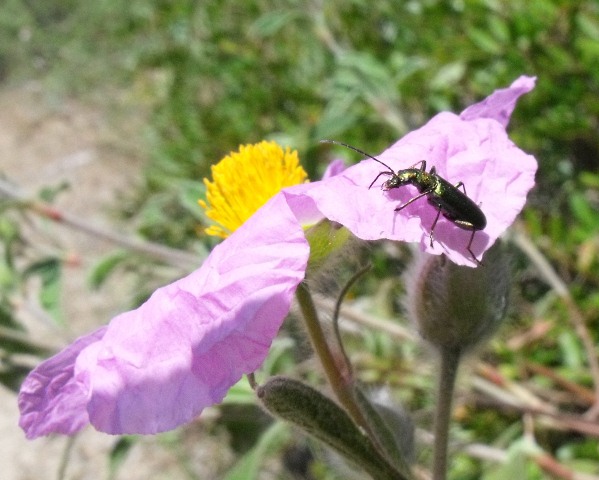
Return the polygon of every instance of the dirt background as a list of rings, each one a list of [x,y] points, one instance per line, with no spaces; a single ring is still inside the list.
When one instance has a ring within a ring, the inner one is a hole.
[[[34,194],[41,188],[67,182],[69,189],[58,197],[57,205],[71,213],[110,229],[124,231],[126,227],[116,224],[112,214],[121,193],[134,185],[140,177],[143,161],[127,153],[127,143],[133,135],[140,135],[139,126],[117,122],[107,113],[72,100],[50,96],[35,84],[0,91],[0,174],[29,194]],[[115,246],[60,225],[43,222],[41,231],[47,238],[31,238],[32,242],[48,243],[64,254],[80,260],[64,270],[62,307],[68,323],[62,328],[31,312],[25,304],[19,315],[24,319],[33,338],[58,348],[107,321],[115,314],[130,307],[131,288],[114,278],[99,291],[91,292],[87,284],[88,268]],[[15,395],[0,386],[0,480],[57,479],[61,461],[68,451],[69,461],[63,479],[96,479],[109,478],[108,453],[118,439],[89,428],[76,438],[72,448],[68,450],[69,439],[65,437],[43,438],[28,442],[18,425],[18,409]],[[162,436],[141,437],[114,479],[141,479],[218,478],[217,472],[233,459],[218,437],[202,435],[203,422],[197,422],[183,432],[184,444],[179,443],[174,447]]]

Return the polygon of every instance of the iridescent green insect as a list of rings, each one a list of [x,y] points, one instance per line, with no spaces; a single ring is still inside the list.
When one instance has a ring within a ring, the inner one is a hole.
[[[437,208],[437,214],[430,230],[430,246],[433,247],[434,230],[441,214],[450,221],[461,228],[472,232],[466,249],[477,264],[482,265],[473,252],[471,248],[475,233],[485,228],[487,223],[486,217],[478,205],[466,195],[465,185],[461,181],[453,185],[436,173],[435,166],[431,167],[430,172],[426,172],[426,160],[421,160],[411,167],[394,172],[392,168],[377,158],[350,145],[341,142],[326,140],[325,142],[338,144],[358,152],[376,161],[388,169],[379,173],[369,186],[369,190],[381,176],[386,175],[391,177],[380,186],[385,191],[410,184],[418,189],[419,194],[412,198],[402,205],[398,206],[394,211],[399,211],[426,195],[428,203]],[[461,186],[463,191],[459,191]],[[416,168],[419,163],[420,167]]]

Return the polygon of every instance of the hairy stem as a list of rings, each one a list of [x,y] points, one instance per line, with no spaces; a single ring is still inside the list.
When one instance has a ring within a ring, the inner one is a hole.
[[[449,433],[449,427],[451,415],[453,396],[457,372],[461,356],[460,350],[452,348],[440,348],[440,369],[438,381],[437,408],[436,406],[434,433],[434,451],[433,480],[445,480],[447,472],[447,464]]]
[[[298,287],[296,291],[296,297],[300,306],[304,320],[312,346],[319,359],[329,383],[335,394],[335,396],[355,422],[367,432],[371,431],[359,407],[354,398],[352,386],[346,382],[337,364],[325,337],[309,288],[304,281]]]

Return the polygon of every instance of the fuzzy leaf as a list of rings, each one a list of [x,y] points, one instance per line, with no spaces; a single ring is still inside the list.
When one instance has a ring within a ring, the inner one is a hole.
[[[366,471],[376,480],[396,480],[409,478],[396,470],[377,450],[370,439],[356,426],[345,411],[330,399],[311,387],[300,382],[286,377],[278,376],[271,379],[257,390],[257,395],[266,409],[274,415],[290,422],[334,449],[353,463]]]

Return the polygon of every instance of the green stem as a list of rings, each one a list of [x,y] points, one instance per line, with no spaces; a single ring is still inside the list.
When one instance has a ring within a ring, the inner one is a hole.
[[[66,444],[61,456],[57,474],[57,480],[63,480],[67,478],[66,473],[69,463],[72,458],[73,449],[76,440],[79,435],[75,433],[75,436],[69,437]]]
[[[296,291],[296,297],[300,306],[304,320],[312,346],[319,359],[329,383],[338,400],[355,422],[366,431],[370,433],[370,428],[354,398],[352,386],[348,384],[344,381],[344,377],[339,370],[338,366],[327,342],[319,320],[315,306],[307,284],[303,281],[298,287]]]
[[[370,270],[371,266],[369,265],[363,267],[355,274],[350,279],[340,292],[337,300],[335,306],[332,319],[337,344],[343,359],[345,369],[348,373],[348,377],[353,377],[353,369],[346,352],[341,337],[339,322],[340,310],[344,299],[349,290],[360,277]]]
[[[441,348],[440,353],[440,369],[438,381],[437,408],[436,408],[434,432],[434,451],[433,480],[445,480],[447,472],[447,461],[449,434],[449,427],[451,415],[453,395],[458,368],[461,357],[461,353],[458,349],[452,348]]]

